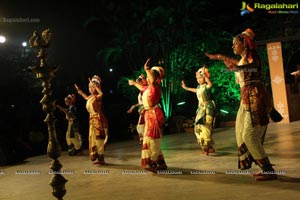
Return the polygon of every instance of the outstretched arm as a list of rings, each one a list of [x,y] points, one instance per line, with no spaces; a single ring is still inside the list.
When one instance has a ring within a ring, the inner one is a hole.
[[[247,63],[249,61],[245,61],[246,63],[246,64],[240,65],[234,63],[229,61],[230,60],[224,60],[224,63],[229,70],[231,70],[236,71],[234,70],[243,71],[255,72],[259,69],[256,68],[261,65],[260,63],[260,59],[254,58],[252,62],[251,63]]]
[[[135,108],[141,105],[142,104],[137,103],[137,104],[132,105],[128,111],[126,112],[128,113],[132,113]]]
[[[184,90],[196,93],[197,91],[197,89],[195,88],[190,88],[186,86],[184,80],[182,80],[181,85]]]
[[[68,113],[67,109],[66,108],[59,105],[56,105],[56,106],[58,109],[66,114]]]
[[[74,115],[71,114],[73,113],[68,112],[68,109],[59,105],[56,105],[57,108],[61,111],[65,113],[66,115],[67,120],[71,120],[74,119]]]
[[[215,60],[221,60],[223,61],[225,65],[228,70],[237,70],[237,65],[239,61],[236,59],[230,58],[220,54],[211,54],[205,53],[206,56],[210,58],[208,59]]]
[[[88,96],[78,87],[76,83],[75,82],[74,86],[77,91],[77,93],[83,97],[83,98],[87,100],[88,98]]]
[[[232,58],[225,56],[221,54],[211,54],[205,53],[206,56],[213,60],[218,60],[227,61],[236,65],[238,64],[239,60],[237,59]]]
[[[128,80],[128,84],[131,86],[134,86],[141,91],[143,90],[143,85],[141,85],[141,84],[137,82],[132,80]]]

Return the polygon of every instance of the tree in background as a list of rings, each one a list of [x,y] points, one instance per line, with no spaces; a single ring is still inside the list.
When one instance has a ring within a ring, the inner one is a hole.
[[[134,79],[140,74],[139,68],[142,66],[136,63],[143,63],[146,57],[151,57],[152,65],[161,65],[165,70],[165,76],[162,85],[162,99],[161,103],[167,119],[171,118],[175,105],[184,100],[184,94],[180,88],[180,81],[186,76],[192,75],[194,79],[194,74],[197,69],[207,62],[207,58],[203,54],[208,51],[215,51],[223,48],[222,43],[225,43],[224,39],[228,40],[229,34],[222,32],[211,32],[200,27],[208,23],[215,24],[206,18],[201,19],[197,18],[197,13],[203,13],[207,12],[205,5],[191,1],[183,1],[178,5],[172,8],[172,4],[161,4],[157,6],[151,6],[147,8],[142,6],[129,12],[126,22],[122,23],[114,18],[110,20],[116,20],[116,25],[112,31],[113,38],[108,48],[103,49],[98,52],[98,56],[102,57],[106,66],[114,65],[127,67],[129,71],[133,71],[134,77],[129,76]],[[129,77],[120,80],[119,86],[120,90],[128,91],[127,97],[133,97],[130,95],[132,89],[128,89],[125,82]],[[124,61],[128,65],[124,66]],[[135,7],[138,5],[131,5]]]
[[[182,93],[178,86],[183,78],[192,83],[197,84],[193,80],[195,71],[204,64],[207,64],[212,73],[212,80],[215,86],[213,90],[214,97],[219,107],[222,111],[224,119],[233,119],[236,111],[239,94],[239,90],[234,80],[234,73],[227,73],[222,63],[213,63],[207,60],[204,56],[204,52],[219,52],[228,55],[232,55],[231,52],[232,35],[227,32],[238,33],[246,28],[251,24],[251,28],[255,30],[259,39],[267,39],[281,35],[285,29],[280,28],[286,21],[287,17],[281,16],[274,17],[261,12],[257,12],[248,16],[240,17],[238,12],[233,12],[228,9],[222,9],[221,2],[214,1],[204,2],[193,0],[180,1],[144,2],[134,0],[121,5],[113,3],[107,4],[107,0],[102,2],[101,6],[106,8],[110,12],[104,12],[103,16],[97,19],[103,21],[105,29],[100,30],[111,36],[111,40],[105,41],[106,47],[100,50],[97,55],[100,60],[102,60],[105,66],[116,66],[127,69],[123,76],[135,79],[137,76],[134,71],[139,71],[146,58],[150,57],[153,65],[160,65],[165,68],[166,74],[162,87],[162,106],[165,112],[167,119],[171,117],[173,112],[179,109],[177,104],[186,100],[186,94]],[[275,32],[273,26],[268,27],[266,23],[262,23],[261,19],[267,22],[274,18],[278,24]],[[125,94],[132,92],[125,85],[119,83],[120,90],[124,90],[123,94],[130,98],[133,96]],[[267,64],[265,64],[266,80],[268,80],[268,75]],[[119,82],[126,81],[126,77]],[[224,7],[228,7],[226,1]],[[218,3],[218,7],[214,6]]]
[[[189,45],[184,44],[172,50],[167,58],[167,56],[157,65],[162,65],[165,69],[166,74],[162,84],[162,96],[161,105],[164,110],[167,119],[171,117],[173,112],[178,113],[180,112],[180,108],[178,105],[182,102],[186,102],[186,105],[181,106],[187,108],[187,110],[193,109],[193,113],[198,105],[193,105],[194,108],[189,108],[191,102],[187,98],[187,94],[180,87],[181,80],[184,79],[191,85],[196,85],[195,78],[195,72],[206,63],[212,75],[212,81],[214,85],[212,92],[218,106],[224,114],[222,119],[227,118],[233,119],[237,110],[239,99],[239,89],[235,81],[234,73],[227,71],[222,62],[217,63],[208,61],[204,54],[205,51],[212,52],[221,49],[222,44],[231,41],[232,36],[224,32],[215,35],[209,34],[204,35],[203,40],[189,43]],[[136,101],[136,96],[137,92],[130,89],[127,83],[127,79],[134,79],[144,72],[142,70],[134,70],[134,77],[123,77],[119,82],[119,87],[123,94],[130,98],[134,97],[132,101]]]

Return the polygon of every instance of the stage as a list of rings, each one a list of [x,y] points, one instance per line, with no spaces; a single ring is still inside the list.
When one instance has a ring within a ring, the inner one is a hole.
[[[264,146],[278,175],[278,180],[262,182],[256,182],[251,174],[260,170],[255,164],[252,169],[245,171],[237,170],[237,149],[235,140],[234,127],[215,129],[213,137],[216,144],[216,153],[208,156],[202,155],[193,133],[189,132],[165,135],[162,144],[162,148],[169,170],[159,174],[154,174],[140,168],[140,153],[141,146],[134,140],[112,143],[107,146],[105,158],[107,165],[103,166],[95,166],[88,158],[88,151],[84,150],[83,155],[71,157],[64,151],[59,159],[63,166],[61,173],[68,181],[66,185],[67,192],[63,199],[68,200],[110,199],[108,200],[124,199],[203,199],[207,200],[214,199],[220,200],[237,199],[285,199],[294,200],[300,198],[300,120],[287,124],[277,124],[273,123],[269,125]],[[51,195],[52,189],[49,183],[52,175],[49,169],[51,159],[46,155],[32,157],[17,165],[5,166],[0,166],[0,200],[33,200],[56,199]]]

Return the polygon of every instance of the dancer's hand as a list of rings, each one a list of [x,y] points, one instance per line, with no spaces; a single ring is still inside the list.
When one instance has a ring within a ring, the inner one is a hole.
[[[129,114],[133,112],[134,106],[130,106],[132,107],[126,112]]]
[[[75,82],[74,86],[77,91],[77,93],[80,89]]]
[[[57,108],[61,111],[65,113],[67,113],[67,109],[59,105],[56,105]]]
[[[188,91],[188,88],[185,84],[184,80],[181,81],[181,86],[183,89]]]
[[[150,68],[150,59],[149,57],[144,65],[144,70],[149,70]]]
[[[300,70],[296,71],[295,71],[290,74],[294,76],[296,77],[299,77],[300,75]]]
[[[77,92],[79,95],[83,95],[83,94],[82,90],[78,87],[76,83],[75,82],[74,86],[77,91]]]
[[[128,80],[128,83],[130,86],[135,85],[136,82],[132,80]]]
[[[206,56],[210,58],[208,59],[215,60],[222,60],[222,55],[218,54],[211,54],[205,53]]]

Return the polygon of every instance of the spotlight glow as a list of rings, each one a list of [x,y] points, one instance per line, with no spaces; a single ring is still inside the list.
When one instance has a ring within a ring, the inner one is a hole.
[[[0,43],[5,43],[6,39],[4,36],[0,35]]]
[[[178,105],[183,105],[187,102],[180,102],[178,103],[176,104]]]
[[[230,113],[229,112],[225,110],[221,109],[220,110],[220,111],[226,114]]]

